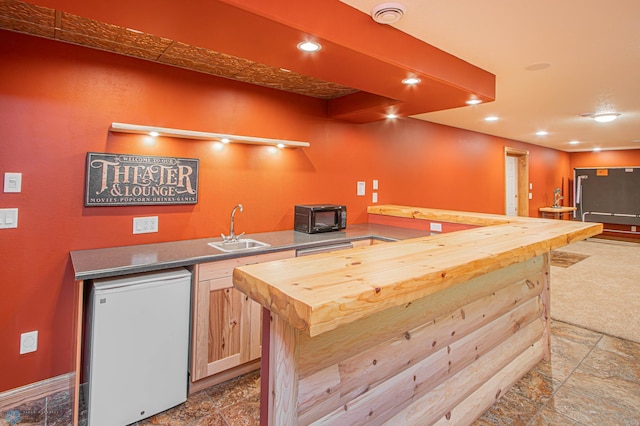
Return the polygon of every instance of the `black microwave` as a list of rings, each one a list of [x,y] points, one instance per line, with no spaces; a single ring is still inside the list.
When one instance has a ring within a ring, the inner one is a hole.
[[[326,204],[315,204],[311,205],[295,205],[294,230],[307,233],[317,233],[341,230],[346,228],[346,219],[347,211],[346,206],[342,205]]]

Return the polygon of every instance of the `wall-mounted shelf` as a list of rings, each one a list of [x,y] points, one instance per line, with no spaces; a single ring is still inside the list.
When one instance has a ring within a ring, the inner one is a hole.
[[[311,146],[309,142],[275,139],[227,134],[195,131],[160,127],[112,122],[110,129],[111,132],[116,132],[142,134],[154,136],[165,136],[208,141],[218,141],[226,143],[236,143],[277,146],[281,148],[288,147],[294,148]]]

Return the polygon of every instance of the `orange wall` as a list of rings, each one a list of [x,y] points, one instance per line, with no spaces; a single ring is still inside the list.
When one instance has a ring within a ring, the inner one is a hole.
[[[0,56],[6,66],[0,67],[0,172],[23,172],[23,191],[18,194],[0,193],[0,208],[19,207],[19,229],[0,230],[0,252],[3,256],[0,284],[0,392],[71,371],[73,275],[68,252],[72,250],[216,236],[227,231],[230,211],[236,203],[243,203],[245,210],[236,216],[236,231],[248,233],[292,228],[292,206],[297,203],[331,202],[347,204],[350,223],[366,222],[373,178],[380,181],[379,202],[496,213],[504,212],[504,146],[530,150],[531,214],[536,216],[538,207],[550,204],[553,190],[570,176],[569,154],[495,137],[409,119],[360,125],[326,119],[323,101],[56,42],[0,31]],[[199,204],[187,206],[83,207],[86,152],[91,151],[200,158]],[[264,146],[230,145],[216,152],[209,143],[158,137],[154,145],[146,145],[147,136],[108,133],[111,121],[235,134],[310,141],[310,148],[272,152]],[[133,216],[159,215],[159,233],[131,235]],[[20,333],[38,329],[39,349],[33,354],[18,355]],[[367,182],[367,197],[356,197],[356,181]]]
[[[639,149],[631,150],[618,150],[594,152],[579,152],[571,154],[571,168],[617,167],[640,167],[640,146]]]

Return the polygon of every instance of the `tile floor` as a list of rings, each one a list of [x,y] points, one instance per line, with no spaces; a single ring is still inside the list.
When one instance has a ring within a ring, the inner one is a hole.
[[[640,426],[640,344],[612,337],[560,322],[554,321],[552,325],[552,358],[550,362],[541,362],[475,422],[474,426],[497,425],[520,425],[527,426],[550,425],[620,425]],[[155,425],[172,426],[230,426],[259,424],[259,373],[255,372],[194,394],[185,403],[138,423],[139,426]],[[0,413],[0,425],[70,425],[70,405],[68,393],[62,393]]]

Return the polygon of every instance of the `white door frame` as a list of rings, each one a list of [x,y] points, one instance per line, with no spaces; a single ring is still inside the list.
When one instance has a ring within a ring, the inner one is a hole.
[[[505,211],[506,213],[507,195],[506,188],[507,184],[506,167],[507,157],[517,157],[517,192],[518,204],[517,208],[518,216],[529,216],[529,151],[509,147],[505,147],[505,159],[504,163],[505,177]]]

